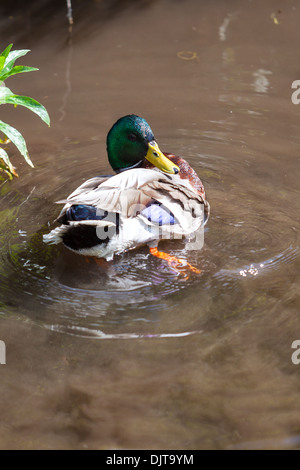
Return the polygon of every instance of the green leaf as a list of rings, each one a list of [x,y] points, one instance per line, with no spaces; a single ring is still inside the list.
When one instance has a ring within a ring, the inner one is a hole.
[[[50,125],[50,118],[48,113],[44,106],[37,101],[32,98],[13,94],[9,88],[5,87],[0,87],[0,104],[7,104],[20,105],[25,107],[29,109],[33,112],[37,114],[49,127]]]
[[[5,61],[5,57],[1,56],[0,57],[0,73],[2,71]]]
[[[50,127],[50,118],[45,107],[37,101],[32,98],[26,96],[16,95],[8,88],[2,82],[11,76],[16,74],[38,70],[38,68],[26,66],[14,66],[16,60],[31,51],[27,49],[12,51],[12,43],[0,54],[0,104],[12,104],[16,106],[20,105],[25,107],[39,116]],[[30,159],[25,140],[20,132],[8,124],[0,120],[0,130],[5,136],[5,140],[0,139],[0,143],[5,143],[6,139],[14,143],[29,165],[33,167],[33,164]],[[8,155],[4,149],[0,146],[0,169],[2,169],[11,177],[13,175],[18,176],[14,168],[11,164]]]
[[[6,47],[6,48],[0,55],[0,56],[5,58],[6,59],[13,45],[12,42],[10,45]]]
[[[0,80],[4,80],[1,77],[9,72],[10,72],[13,67],[16,60],[21,57],[27,54],[27,53],[31,51],[29,50],[25,49],[27,50],[18,50],[9,52],[9,53],[6,58],[4,65],[4,66],[1,73]]]
[[[0,120],[0,131],[2,132],[13,142],[20,152],[24,157],[27,163],[32,167],[34,167],[34,166],[29,157],[27,148],[25,140],[20,132],[8,124],[7,124]]]
[[[5,172],[9,177],[11,179],[13,178],[13,174],[15,176],[19,176],[18,175],[15,170],[15,169],[11,163],[9,158],[8,155],[5,150],[0,147],[0,168],[5,171]],[[1,161],[2,158],[3,164]]]
[[[7,98],[13,96],[13,95],[12,91],[8,88],[4,86],[0,86],[0,104],[4,104],[7,103]]]
[[[24,96],[16,95],[12,95],[10,96],[6,96],[5,99],[5,103],[9,103],[15,105],[20,105],[25,107],[29,109],[33,112],[37,114],[49,127],[50,125],[50,119],[49,115],[44,106],[37,101],[32,98]]]
[[[35,67],[23,66],[14,66],[9,72],[5,73],[1,72],[1,67],[0,70],[0,80],[4,81],[5,80],[9,77],[16,74],[27,72],[35,71],[39,70],[39,69]],[[1,61],[1,56],[0,59]],[[0,64],[1,66],[1,62]]]
[[[12,174],[6,166],[0,162],[0,169],[4,171],[8,176],[11,181],[13,179],[13,175]]]
[[[0,147],[0,157],[3,161],[6,167],[11,172],[9,173],[13,173],[14,169],[14,168],[11,163],[7,153],[4,149]]]

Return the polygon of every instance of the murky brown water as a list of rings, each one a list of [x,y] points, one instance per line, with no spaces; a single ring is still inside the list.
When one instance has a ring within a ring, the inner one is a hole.
[[[74,29],[71,43],[68,39],[65,9],[33,2],[26,12],[22,11],[22,2],[0,7],[0,34],[2,50],[11,40],[16,48],[33,49],[22,63],[39,67],[41,71],[12,78],[7,85],[17,93],[30,95],[45,104],[51,116],[50,130],[26,110],[1,107],[1,119],[16,126],[26,138],[35,169],[31,169],[10,149],[21,177],[11,182],[0,181],[1,202],[0,295],[0,339],[6,342],[7,364],[0,366],[0,448],[118,449],[299,448],[300,424],[300,367],[291,363],[291,343],[300,337],[299,264],[299,191],[300,107],[291,103],[292,82],[300,78],[298,45],[300,40],[300,4],[295,1],[131,1],[101,1],[74,3]],[[141,114],[150,124],[162,149],[184,156],[204,180],[212,211],[205,235],[205,248],[200,252],[185,252],[181,242],[161,244],[166,251],[186,258],[203,271],[183,282],[160,260],[151,258],[145,248],[117,257],[107,273],[62,248],[48,248],[40,238],[59,211],[54,202],[66,196],[86,178],[111,171],[106,159],[105,136],[113,121],[127,113]]]

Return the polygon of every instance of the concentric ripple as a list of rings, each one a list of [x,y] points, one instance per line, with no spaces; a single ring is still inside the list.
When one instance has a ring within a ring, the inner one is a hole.
[[[22,214],[16,208],[8,214],[1,251],[1,267],[0,276],[3,311],[18,312],[48,328],[69,334],[98,338],[123,338],[156,337],[167,338],[173,335],[184,335],[194,333],[185,331],[185,325],[176,325],[173,331],[157,331],[160,311],[170,308],[168,298],[197,280],[200,276],[192,275],[186,280],[165,262],[152,257],[145,248],[116,257],[114,261],[101,266],[92,258],[87,258],[73,254],[63,247],[49,247],[42,242],[42,235],[47,229],[30,234],[24,225],[28,213],[24,204]],[[32,201],[29,212],[41,205],[42,201]],[[186,257],[182,246],[177,244],[177,250],[181,257]],[[151,324],[155,324],[156,333],[151,330]]]
[[[160,249],[186,261],[201,270],[201,274],[191,273],[186,278],[170,267],[166,261],[152,257],[146,247],[116,256],[113,262],[100,266],[94,260],[73,254],[63,247],[49,247],[42,242],[42,235],[50,229],[49,222],[55,219],[59,208],[52,202],[62,198],[67,186],[73,188],[73,175],[77,170],[70,155],[62,162],[63,175],[56,180],[49,202],[48,189],[48,175],[45,195],[26,178],[14,191],[7,190],[2,198],[5,207],[1,212],[0,282],[1,312],[22,314],[46,328],[67,334],[100,339],[172,338],[184,336],[201,332],[206,321],[214,314],[216,292],[219,302],[239,302],[238,293],[245,283],[262,276],[266,284],[270,285],[284,267],[297,261],[299,254],[299,242],[295,218],[279,205],[267,205],[257,192],[266,190],[258,179],[255,193],[245,177],[241,186],[234,179],[239,163],[217,156],[202,156],[206,164],[202,174],[207,181],[207,194],[212,207],[211,218],[205,232],[205,247],[200,251],[186,251],[182,242],[176,241],[161,243]],[[191,157],[191,162],[197,170],[198,157]],[[234,188],[229,190],[227,181],[235,181]],[[41,169],[40,178],[43,182],[46,176]],[[78,172],[82,172],[82,163],[78,161]]]

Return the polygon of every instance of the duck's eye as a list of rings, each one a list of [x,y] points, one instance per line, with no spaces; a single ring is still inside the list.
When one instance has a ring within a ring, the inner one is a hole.
[[[128,135],[128,139],[133,142],[135,142],[137,139],[137,135],[133,133],[132,133]]]

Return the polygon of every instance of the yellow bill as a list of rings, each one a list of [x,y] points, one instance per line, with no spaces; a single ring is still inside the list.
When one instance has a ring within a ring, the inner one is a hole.
[[[148,143],[148,151],[145,158],[154,165],[161,170],[166,173],[174,174],[178,174],[180,172],[180,168],[176,165],[162,153],[158,146],[158,144],[154,141],[152,141]]]

